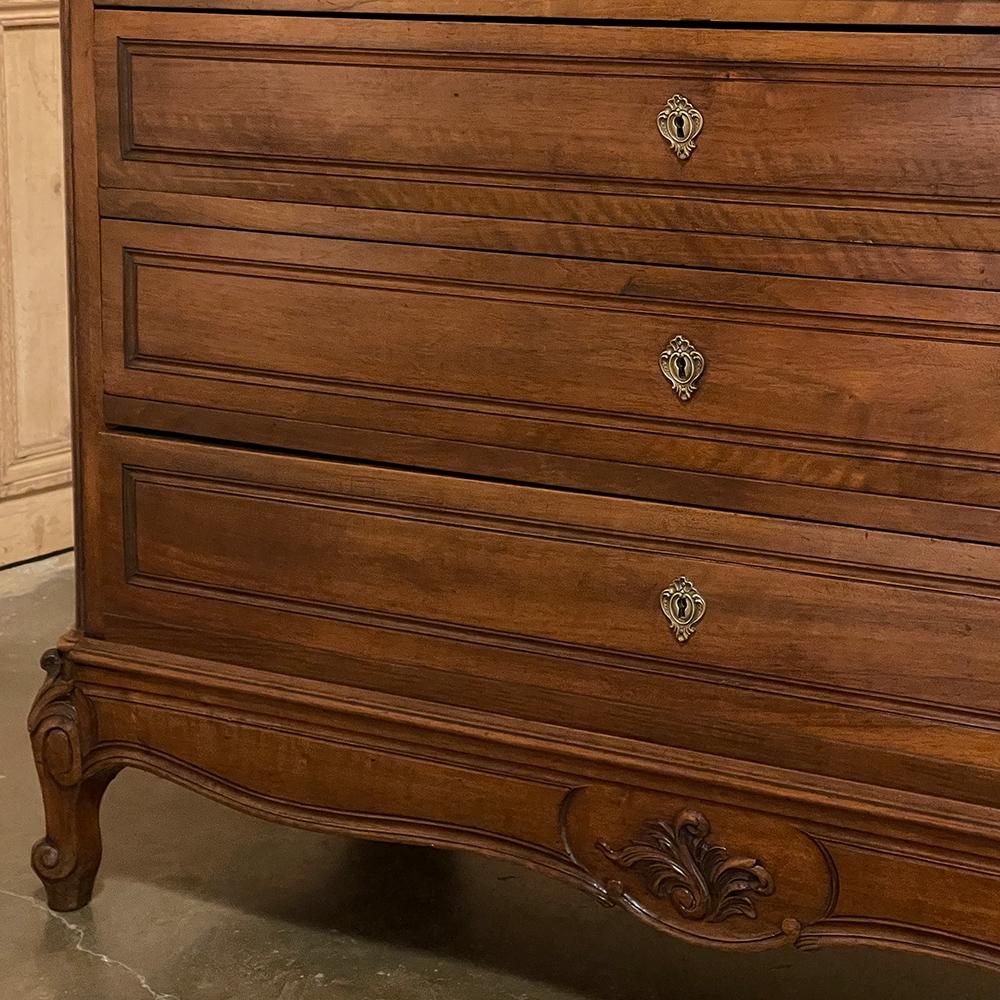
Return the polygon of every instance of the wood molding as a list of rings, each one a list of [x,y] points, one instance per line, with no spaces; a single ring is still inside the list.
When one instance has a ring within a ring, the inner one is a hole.
[[[42,0],[0,0],[0,30],[17,27],[59,25],[59,3]]]
[[[61,97],[57,56],[58,4],[13,2],[0,2],[0,329],[0,521],[5,529],[0,550],[0,565],[70,546],[72,531],[70,495],[71,449],[68,421],[68,339],[65,333],[66,299],[63,244]]]

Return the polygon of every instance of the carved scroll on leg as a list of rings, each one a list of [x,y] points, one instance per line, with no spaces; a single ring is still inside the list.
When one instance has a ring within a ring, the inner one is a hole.
[[[81,908],[89,902],[101,857],[99,810],[104,791],[116,772],[113,768],[91,776],[84,775],[84,764],[91,737],[90,721],[84,699],[75,688],[68,664],[57,650],[49,650],[41,660],[48,676],[32,707],[28,723],[45,808],[46,834],[32,849],[32,866],[45,886],[49,905],[55,911],[69,911]]]

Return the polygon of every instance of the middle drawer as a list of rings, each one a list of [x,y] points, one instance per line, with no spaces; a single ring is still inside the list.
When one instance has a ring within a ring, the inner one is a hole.
[[[206,407],[333,427],[344,426],[658,468],[948,503],[948,529],[962,531],[953,504],[1000,507],[1000,423],[993,419],[1000,334],[989,327],[998,293],[755,276],[672,268],[107,221],[103,229],[106,390],[114,396],[198,406],[197,422],[165,429],[218,436],[205,428]],[[225,436],[253,441],[249,427],[230,423]],[[303,447],[292,436],[258,443]],[[979,514],[972,524],[996,526],[996,518]],[[334,438],[317,450],[339,451]]]

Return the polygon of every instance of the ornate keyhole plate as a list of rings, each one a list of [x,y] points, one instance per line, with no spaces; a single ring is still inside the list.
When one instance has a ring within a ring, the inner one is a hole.
[[[668,347],[660,356],[659,362],[662,373],[669,382],[677,396],[683,401],[688,401],[698,388],[697,381],[705,370],[706,364],[704,356],[696,349],[692,343],[682,336],[677,336],[670,343]]]
[[[680,577],[660,594],[661,609],[668,620],[671,629],[679,642],[686,642],[695,631],[698,624],[704,616],[706,608],[706,601],[687,577]]]
[[[659,114],[657,120],[659,130],[679,158],[685,160],[690,157],[696,146],[695,142],[702,129],[704,122],[703,116],[687,99],[680,95],[674,95]]]

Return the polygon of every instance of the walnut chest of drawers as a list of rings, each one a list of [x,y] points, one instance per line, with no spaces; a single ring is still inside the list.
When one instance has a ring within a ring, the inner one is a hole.
[[[29,719],[48,820],[32,861],[56,910],[87,903],[101,855],[97,813],[103,789],[121,767],[140,767],[253,813],[303,827],[477,850],[524,861],[691,941],[745,949],[871,942],[1000,965],[1000,6],[991,2],[483,0],[148,0],[145,5],[67,0],[65,26],[76,408],[79,581],[78,626],[43,660],[48,676]]]

